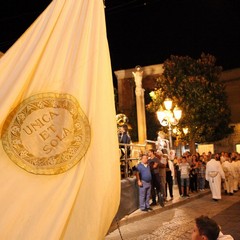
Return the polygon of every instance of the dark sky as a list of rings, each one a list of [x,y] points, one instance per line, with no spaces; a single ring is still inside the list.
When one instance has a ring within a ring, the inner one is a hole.
[[[143,66],[161,63],[173,54],[198,58],[202,52],[214,55],[217,59],[217,64],[223,66],[224,70],[240,67],[240,0],[201,0],[197,1],[189,0],[105,0],[107,29],[111,58],[113,70],[116,70],[135,67],[137,65]],[[49,0],[7,0],[0,8],[1,13],[0,18],[0,51],[5,52],[29,26],[51,1]]]
[[[109,9],[107,4],[106,12],[108,35],[112,59],[112,66],[117,69],[148,65],[161,63],[171,55],[188,55],[197,59],[203,52],[213,54],[217,59],[217,64],[221,65],[226,69],[240,67],[240,1],[222,0],[218,0],[214,1],[210,0],[205,1],[183,0],[164,0],[159,1],[155,0],[141,1],[113,1],[109,0]],[[119,7],[111,7],[110,2],[120,3]],[[123,2],[134,2],[130,4],[124,7]]]
[[[22,34],[31,24],[37,17],[48,5],[52,1],[48,0],[2,0],[0,6],[0,51],[5,52]]]

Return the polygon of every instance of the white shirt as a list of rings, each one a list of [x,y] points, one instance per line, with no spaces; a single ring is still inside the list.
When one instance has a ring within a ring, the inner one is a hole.
[[[225,235],[220,231],[219,235],[217,239],[218,240],[234,240],[234,238],[230,235]]]

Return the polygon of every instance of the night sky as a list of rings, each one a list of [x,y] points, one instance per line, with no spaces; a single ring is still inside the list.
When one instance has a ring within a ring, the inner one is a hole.
[[[217,59],[217,65],[223,66],[224,70],[240,67],[240,0],[205,0],[200,1],[184,0],[105,0],[106,24],[107,22],[107,34],[110,50],[113,71],[123,69],[135,67],[137,65],[143,66],[161,63],[172,55],[187,55],[197,59],[202,52],[214,55]],[[0,27],[0,51],[5,52],[20,36],[46,7],[52,1],[48,0],[8,0],[1,4]]]

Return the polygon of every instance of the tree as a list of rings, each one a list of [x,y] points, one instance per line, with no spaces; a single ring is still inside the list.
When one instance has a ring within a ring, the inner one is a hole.
[[[227,104],[227,97],[223,83],[219,81],[222,70],[221,66],[215,66],[216,58],[209,54],[202,54],[200,58],[196,60],[188,56],[172,56],[164,62],[163,67],[164,70],[162,75],[157,80],[155,94],[150,105],[148,105],[148,110],[156,112],[166,97],[170,97],[183,111],[183,116],[178,125],[181,128],[188,127],[189,131],[189,142],[191,147],[191,151],[195,152],[195,148],[193,149],[195,142],[201,143],[218,141],[222,139],[232,132],[232,130],[229,126],[230,120],[230,110]]]

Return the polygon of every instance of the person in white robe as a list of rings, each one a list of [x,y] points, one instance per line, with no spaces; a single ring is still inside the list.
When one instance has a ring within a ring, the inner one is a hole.
[[[237,166],[238,178],[238,189],[240,189],[240,159],[237,159],[237,163],[236,161]]]
[[[212,199],[216,201],[220,199],[221,199],[221,181],[222,179],[225,180],[225,175],[224,173],[220,162],[213,158],[213,155],[212,158],[206,165],[206,172],[205,177],[209,184],[212,195]]]
[[[237,163],[240,162],[236,159],[235,155],[233,158],[232,156],[232,163],[231,163],[233,167],[234,172],[233,187],[233,191],[236,192],[239,190],[239,185],[240,187],[239,183],[240,165]]]
[[[234,187],[234,179],[236,175],[235,173],[234,166],[232,163],[230,158],[226,158],[226,160],[222,163],[222,167],[225,175],[225,185],[224,183],[225,187],[224,188],[227,194],[229,195],[233,195]]]
[[[221,232],[221,228],[216,221],[206,216],[203,215],[195,219],[195,225],[194,225],[191,237],[191,240],[234,240],[234,238],[230,235],[226,235]]]

